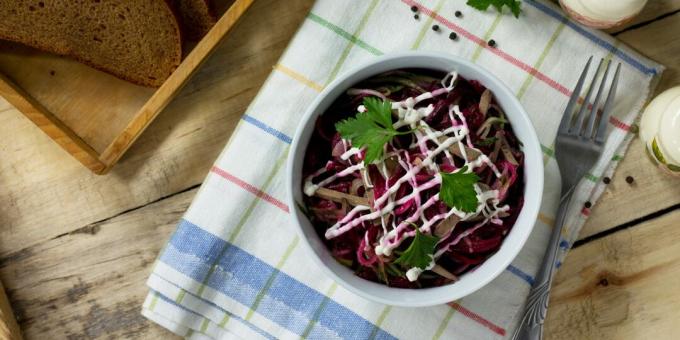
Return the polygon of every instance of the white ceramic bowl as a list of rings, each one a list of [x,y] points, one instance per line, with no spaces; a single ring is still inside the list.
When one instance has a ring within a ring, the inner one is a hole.
[[[301,120],[294,137],[288,161],[287,172],[288,201],[292,211],[292,218],[309,252],[309,257],[316,263],[323,273],[331,277],[348,290],[365,298],[388,305],[416,307],[443,304],[458,299],[475,291],[487,284],[501,273],[519,253],[533,229],[538,213],[543,191],[543,164],[539,142],[531,122],[523,108],[512,92],[497,78],[479,66],[450,55],[436,53],[416,52],[409,52],[383,56],[344,74],[328,85],[311,104]],[[454,69],[463,77],[469,80],[477,80],[492,91],[498,103],[504,110],[516,135],[523,144],[525,184],[524,205],[515,224],[497,252],[474,270],[461,276],[459,281],[444,286],[420,289],[407,289],[391,287],[357,277],[352,271],[335,260],[306,216],[299,210],[298,205],[303,203],[302,182],[302,168],[304,157],[317,117],[323,113],[341,93],[360,81],[384,72],[403,68],[425,68],[449,72]]]

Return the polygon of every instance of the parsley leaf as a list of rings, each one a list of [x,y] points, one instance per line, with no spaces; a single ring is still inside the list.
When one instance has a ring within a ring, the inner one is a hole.
[[[388,100],[382,101],[376,98],[372,97],[365,97],[363,103],[365,107],[368,112],[374,113],[373,118],[380,126],[394,130],[392,125],[392,121],[391,112],[392,114],[391,102]]]
[[[442,182],[440,192],[440,199],[448,206],[469,213],[476,211],[478,203],[477,195],[474,186],[480,179],[474,172],[465,173],[468,169],[467,165],[454,173],[439,172],[442,178]]]
[[[436,245],[439,240],[439,237],[422,234],[417,227],[415,237],[409,246],[394,263],[399,264],[400,263],[411,268],[418,267],[416,268],[424,269],[429,266],[433,259],[434,250]]]
[[[388,143],[393,137],[404,133],[396,130],[392,124],[392,115],[391,102],[387,100],[383,101],[372,97],[368,97],[362,102],[367,111],[358,113],[355,118],[349,118],[339,122],[335,125],[336,129],[344,139],[350,140],[353,146],[361,148],[366,146],[366,152],[364,160],[364,164],[369,164],[375,160],[382,157],[384,150],[384,145]]]
[[[520,7],[521,1],[517,0],[468,0],[467,5],[479,10],[483,11],[487,10],[489,6],[493,6],[500,12],[502,12],[503,5],[508,7],[516,18],[518,18],[521,10]]]
[[[490,137],[481,140],[477,142],[478,145],[483,146],[489,146],[495,144],[498,139],[499,138],[494,137]]]

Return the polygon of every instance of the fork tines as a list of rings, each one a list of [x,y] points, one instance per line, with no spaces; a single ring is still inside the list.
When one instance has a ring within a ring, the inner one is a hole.
[[[595,88],[598,84],[598,79],[605,60],[601,59],[579,110],[576,114],[572,114],[580,96],[584,81],[589,70],[593,58],[591,55],[581,75],[568,103],[559,127],[558,134],[563,135],[575,136],[584,139],[594,140],[597,143],[603,143],[605,139],[606,131],[612,104],[614,99],[621,67],[620,62],[617,66],[600,114],[598,108],[609,78],[610,69],[612,62],[607,60],[605,71],[600,81],[597,93],[593,102],[589,102]],[[590,114],[586,115],[586,110],[590,110]]]

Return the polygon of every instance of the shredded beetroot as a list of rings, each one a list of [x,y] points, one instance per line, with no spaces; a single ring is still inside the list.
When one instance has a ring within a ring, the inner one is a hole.
[[[454,127],[468,129],[470,143],[466,140],[460,142],[477,154],[488,155],[488,162],[477,166],[473,171],[482,180],[477,184],[482,192],[495,192],[495,199],[507,208],[502,212],[487,218],[481,213],[459,221],[440,238],[433,255],[436,264],[456,276],[472,271],[497,251],[515,222],[523,204],[524,183],[523,156],[519,142],[498,104],[493,99],[486,113],[482,113],[479,106],[480,98],[486,89],[480,82],[458,77],[452,89],[441,82],[447,74],[438,71],[409,69],[388,72],[363,81],[338,98],[317,121],[304,159],[303,176],[310,179],[314,185],[324,182],[323,188],[354,196],[367,205],[364,210],[353,211],[354,204],[340,198],[330,198],[306,194],[304,200],[311,221],[335,258],[355,271],[357,276],[394,287],[413,288],[440,286],[452,281],[430,271],[425,271],[413,282],[404,275],[409,268],[394,261],[411,245],[416,226],[423,233],[431,235],[452,209],[436,197],[440,188],[436,172],[424,166],[397,189],[394,185],[411,169],[421,164],[438,144],[428,139],[416,146],[414,134],[399,135],[385,145],[385,152],[397,155],[378,166],[374,163],[352,172],[346,169],[362,163],[366,150],[357,150],[348,157],[342,158],[352,147],[348,140],[343,140],[334,127],[337,122],[354,116],[365,97],[385,98],[395,103],[429,92],[440,94],[417,103],[416,109],[431,106],[432,111],[421,120],[434,130],[441,131]],[[458,144],[454,144],[447,155],[440,153],[433,160],[440,172],[453,173],[471,161],[453,153]],[[380,253],[375,246],[383,243],[386,231],[395,230],[393,239],[402,242],[389,254]],[[389,202],[394,204],[389,213],[370,219],[363,217],[382,209],[389,209],[387,200],[379,201],[394,186]],[[347,228],[329,236],[327,231],[342,221]],[[461,118],[450,113],[454,106],[460,110]],[[478,130],[484,130],[490,126],[484,134],[478,135]]]

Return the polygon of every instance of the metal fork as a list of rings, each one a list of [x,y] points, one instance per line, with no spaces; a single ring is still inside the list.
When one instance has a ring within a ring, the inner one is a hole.
[[[553,278],[556,257],[558,252],[561,235],[574,190],[584,176],[595,164],[602,152],[605,140],[608,120],[614,99],[620,71],[621,64],[618,64],[600,115],[598,115],[599,102],[604,92],[610,71],[611,61],[607,62],[606,68],[591,108],[589,109],[590,98],[597,83],[599,73],[604,63],[603,58],[599,64],[580,110],[574,115],[574,110],[591,63],[594,58],[590,57],[580,77],[566,108],[557,133],[555,151],[555,155],[561,175],[562,181],[560,204],[555,223],[547,249],[530,292],[521,322],[512,338],[516,340],[535,340],[542,339],[543,331],[543,325],[548,306],[550,289]]]

